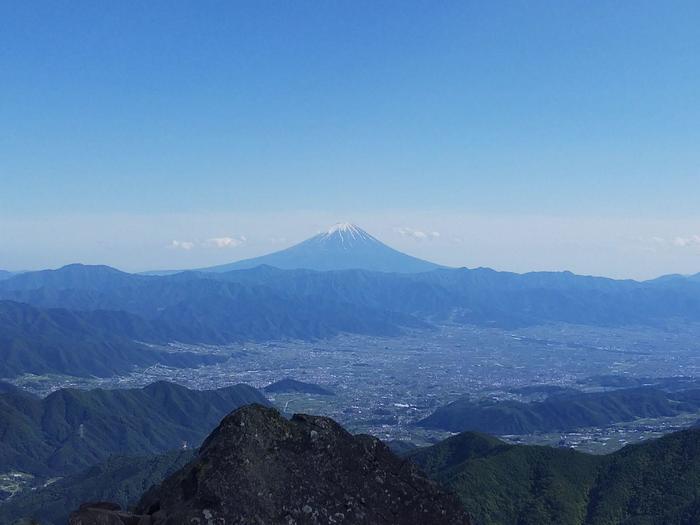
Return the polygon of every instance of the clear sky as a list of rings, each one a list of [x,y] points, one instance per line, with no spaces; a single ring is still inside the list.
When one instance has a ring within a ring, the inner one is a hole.
[[[447,264],[515,270],[570,269],[577,272],[642,278],[670,272],[700,272],[700,1],[278,1],[8,1],[0,2],[0,268],[17,270],[56,266],[75,261],[110,264],[129,270],[196,266],[225,262],[278,249],[343,219],[355,222],[399,249]]]

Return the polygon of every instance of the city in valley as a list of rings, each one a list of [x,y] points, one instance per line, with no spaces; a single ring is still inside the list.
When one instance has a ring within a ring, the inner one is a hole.
[[[26,375],[12,381],[18,386],[43,396],[59,388],[133,388],[163,380],[206,391],[243,382],[260,389],[286,377],[327,388],[333,396],[299,392],[265,394],[279,410],[288,415],[299,412],[330,416],[354,433],[368,433],[387,441],[407,441],[419,446],[436,442],[452,432],[419,427],[415,424],[442,406],[464,396],[477,400],[538,402],[561,391],[600,392],[635,386],[662,386],[673,391],[700,387],[700,343],[694,335],[695,326],[678,326],[669,331],[649,328],[602,328],[563,324],[508,330],[442,324],[432,330],[410,331],[399,337],[374,337],[346,334],[329,339],[310,341],[251,342],[218,346],[171,344],[166,347],[169,352],[185,351],[227,356],[222,363],[195,368],[181,369],[158,365],[109,379]],[[571,431],[500,436],[507,442],[571,447],[591,453],[607,453],[633,443],[691,426],[700,418],[700,411],[691,411],[664,417],[635,419],[599,427],[578,428]]]

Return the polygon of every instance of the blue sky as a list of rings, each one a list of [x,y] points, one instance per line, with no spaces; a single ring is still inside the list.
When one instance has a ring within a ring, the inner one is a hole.
[[[662,273],[700,271],[700,53],[700,2],[396,2],[183,2],[73,2],[3,2],[0,6],[0,269],[38,268],[79,260],[114,264],[131,270],[216,263],[262,253],[303,238],[337,220],[356,221],[400,248],[450,264],[524,270],[568,268],[585,273],[640,277]],[[241,239],[220,249],[206,249],[209,238]],[[398,231],[440,232],[429,242]],[[173,250],[173,240],[192,243],[191,250]]]

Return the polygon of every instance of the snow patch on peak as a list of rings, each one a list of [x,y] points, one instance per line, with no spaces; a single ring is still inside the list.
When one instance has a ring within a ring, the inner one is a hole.
[[[348,222],[342,222],[334,225],[326,232],[330,235],[338,232],[357,233],[364,233],[360,228],[353,224]]]
[[[366,243],[378,243],[379,241],[357,226],[348,222],[334,224],[327,232],[319,234],[315,239],[320,242],[325,243],[337,243],[349,249],[351,246]]]

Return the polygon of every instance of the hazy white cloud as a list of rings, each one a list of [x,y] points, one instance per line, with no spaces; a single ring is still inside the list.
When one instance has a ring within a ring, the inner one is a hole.
[[[239,236],[229,237],[220,237],[207,239],[203,244],[210,247],[223,248],[237,247],[245,244],[247,240],[246,236],[240,235]]]
[[[412,238],[419,241],[425,240],[436,239],[440,237],[440,233],[436,231],[428,232],[421,231],[406,227],[398,227],[393,230],[405,237]]]
[[[195,243],[189,241],[173,240],[170,245],[173,248],[181,249],[189,251],[190,250],[195,246]]]
[[[170,247],[188,251],[198,246],[218,248],[231,248],[241,246],[247,242],[247,237],[242,235],[230,237],[229,236],[210,238],[200,242],[176,240],[171,241]]]
[[[682,237],[679,236],[674,238],[672,242],[674,246],[686,248],[684,247],[700,246],[700,235],[690,235],[692,236]]]
[[[690,235],[686,236],[664,237],[659,236],[655,236],[644,238],[638,238],[638,241],[648,245],[653,248],[666,249],[675,247],[677,248],[700,247],[700,235]]]

